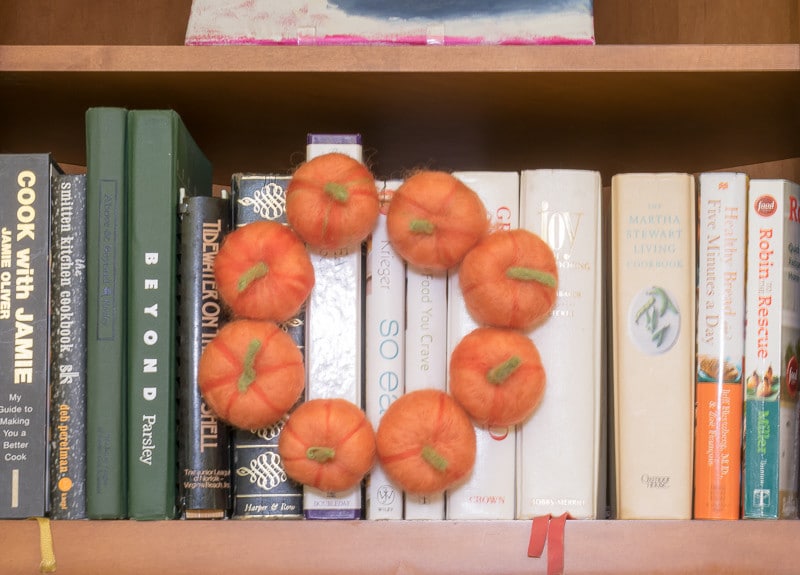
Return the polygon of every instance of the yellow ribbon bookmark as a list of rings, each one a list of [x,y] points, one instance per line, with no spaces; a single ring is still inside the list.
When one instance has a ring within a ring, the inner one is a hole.
[[[40,557],[41,555],[40,570],[41,573],[52,573],[56,571],[56,561],[54,551],[53,541],[49,519],[44,517],[34,517],[39,526],[40,546]]]

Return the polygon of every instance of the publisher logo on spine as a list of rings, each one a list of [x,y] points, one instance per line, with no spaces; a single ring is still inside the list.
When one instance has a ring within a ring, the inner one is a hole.
[[[777,210],[777,201],[770,195],[762,195],[757,198],[754,203],[754,209],[757,214],[762,217],[771,217]]]
[[[651,286],[642,290],[635,295],[630,305],[628,317],[629,336],[639,350],[649,355],[658,355],[666,352],[673,346],[680,332],[681,317],[673,297],[664,288],[657,286]]]

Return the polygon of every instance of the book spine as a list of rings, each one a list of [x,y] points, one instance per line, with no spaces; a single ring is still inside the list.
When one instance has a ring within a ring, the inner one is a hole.
[[[798,212],[800,208],[800,185],[784,180],[752,179],[750,185],[748,199],[747,281],[746,288],[745,376],[743,502],[743,518],[794,519],[798,517],[798,444],[798,356],[800,349],[800,231]]]
[[[87,418],[86,425],[87,447],[87,514],[91,519],[122,518],[127,517],[127,419],[126,402],[127,374],[127,153],[127,110],[120,108],[90,108],[85,114],[87,174],[87,257],[86,266],[87,288],[87,332],[86,337],[87,359]]]
[[[694,177],[687,174],[617,174],[612,179],[611,202],[611,248],[613,379],[617,519],[690,519],[692,512],[692,481],[694,412],[695,296],[696,203]]]
[[[234,430],[233,447],[233,479],[234,493],[233,517],[237,519],[297,519],[303,517],[303,487],[286,475],[278,450],[278,443],[286,418],[273,425],[259,430]],[[292,176],[280,174],[237,173],[232,176],[232,203],[234,224],[237,228],[258,220],[268,220],[286,223],[286,190]],[[304,306],[293,318],[282,325],[301,351],[305,353],[305,329],[306,311]]]
[[[529,333],[538,348],[547,377],[547,387],[543,398],[533,415],[517,428],[517,519],[527,519],[546,514],[559,515],[566,513],[577,519],[594,519],[605,510],[603,430],[605,417],[604,374],[604,319],[602,198],[601,177],[595,170],[527,170],[521,174],[520,226],[540,236],[553,250],[558,268],[558,291],[556,304],[546,319]]]
[[[474,469],[468,479],[446,493],[446,519],[513,519],[515,512],[515,489],[516,427],[498,428],[476,427],[477,450]],[[515,172],[454,172],[454,174],[479,195],[486,208],[492,230],[513,229],[519,226],[519,174]],[[448,273],[448,307],[447,316],[448,328],[447,345],[449,358],[453,349],[463,337],[478,327],[466,308],[458,281],[457,269]]]
[[[55,168],[48,154],[0,154],[0,294],[0,357],[0,518],[23,518],[46,515],[49,510],[48,470],[49,466],[48,443],[50,312],[50,235],[51,181]]]
[[[405,346],[406,351],[405,372],[406,376],[405,393],[420,389],[431,388],[446,392],[447,368],[447,273],[426,271],[407,263],[406,268],[406,323]],[[443,492],[431,495],[404,494],[404,519],[413,519],[445,520],[445,496]]]
[[[332,251],[310,250],[310,257],[315,273],[315,282],[307,306],[306,359],[306,399],[327,398],[343,398],[362,408],[363,380],[363,323],[364,309],[363,246],[359,244]],[[349,490],[335,493],[326,493],[308,486],[304,487],[304,516],[308,519],[361,519],[363,497],[361,484]],[[343,153],[363,162],[363,152],[360,134],[309,134],[305,157],[310,160],[320,155],[333,152]]]
[[[178,466],[179,514],[186,519],[220,519],[229,516],[231,505],[231,428],[218,419],[202,398],[197,383],[199,361],[204,348],[216,335],[227,318],[218,294],[214,270],[214,261],[224,238],[231,226],[229,199],[227,194],[221,197],[186,197],[180,207],[179,293],[178,402]]]
[[[381,208],[375,228],[367,242],[366,259],[365,344],[365,411],[374,429],[378,428],[382,416],[388,407],[403,394],[405,386],[405,263],[390,244],[387,229],[386,216],[393,191],[399,186],[399,181],[378,182],[378,188],[381,192]],[[403,492],[386,474],[380,465],[376,462],[367,478],[366,493],[366,518],[371,520],[392,519],[403,519]]]
[[[211,167],[176,113],[170,110],[131,110],[128,116],[129,167],[128,322],[128,501],[130,518],[146,520],[175,518],[177,511],[176,394],[177,382],[177,253],[179,237],[178,215],[179,189],[183,189],[186,197],[212,194]]]
[[[698,206],[698,273],[696,347],[696,410],[694,484],[694,519],[739,519],[741,498],[741,462],[744,342],[745,330],[745,267],[748,177],[742,173],[704,173],[699,175]]]
[[[87,517],[86,504],[86,333],[87,329],[86,316],[87,288],[86,279],[86,176],[82,174],[57,174],[53,179],[51,233],[51,303],[50,464],[50,494],[51,518],[56,519],[82,519]]]

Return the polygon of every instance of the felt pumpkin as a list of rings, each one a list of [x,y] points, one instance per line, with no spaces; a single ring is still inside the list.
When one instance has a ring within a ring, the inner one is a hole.
[[[551,248],[538,235],[523,229],[495,231],[484,238],[464,257],[458,272],[459,283],[467,309],[479,324],[525,330],[530,329],[552,309],[556,299],[558,276],[555,258]]]
[[[476,454],[476,438],[475,429],[467,414],[449,394],[433,389],[420,389],[403,395],[393,402],[381,417],[376,434],[377,453],[381,465],[387,476],[406,492],[418,494],[435,494],[453,486],[469,475],[474,465]]]
[[[520,331],[505,328],[479,327],[462,338],[452,351],[450,360],[449,391],[475,422],[484,427],[505,427],[517,425],[529,417],[541,401],[545,387],[545,373],[538,350],[532,340]]]
[[[298,482],[328,492],[339,492],[355,487],[372,467],[375,459],[375,432],[364,411],[351,402],[341,398],[309,399],[291,413],[279,437],[278,449],[287,475]]]
[[[302,354],[290,336],[273,322],[244,319],[238,319],[225,324],[204,349],[198,365],[198,386],[205,401],[217,416],[236,427],[247,430],[262,428],[278,422],[300,397],[304,389],[305,373]]]
[[[286,191],[286,214],[289,223],[297,233],[312,248],[318,250],[335,250],[360,243],[374,230],[379,211],[379,200],[374,177],[366,166],[350,156],[335,152],[318,156],[299,166],[293,174]]]
[[[282,322],[294,317],[308,297],[315,282],[314,270],[305,246],[298,236],[287,226],[274,221],[256,221],[238,228],[227,235],[215,259],[214,271],[220,296],[236,317]]]
[[[446,270],[454,267],[477,242],[488,233],[489,221],[485,207],[479,196],[463,182],[449,173],[434,171],[421,171],[406,179],[394,193],[387,215],[387,233],[393,247],[406,262],[427,270]]]

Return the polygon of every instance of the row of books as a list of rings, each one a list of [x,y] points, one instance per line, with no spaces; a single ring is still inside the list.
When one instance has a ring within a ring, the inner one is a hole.
[[[175,111],[94,108],[87,111],[87,173],[65,176],[49,155],[0,155],[0,197],[3,203],[0,286],[1,394],[0,517],[167,519],[281,517],[332,519],[524,519],[549,514],[585,518],[677,518],[797,517],[798,438],[797,357],[800,348],[798,186],[783,180],[749,180],[745,174],[617,174],[605,195],[599,172],[588,170],[461,171],[453,173],[479,193],[494,229],[524,227],[540,235],[553,249],[559,268],[558,302],[546,320],[529,333],[539,349],[548,379],[543,402],[526,422],[510,429],[476,429],[478,452],[474,471],[462,484],[436,497],[403,494],[376,465],[362,485],[346,493],[324,493],[292,483],[282,470],[277,445],[283,422],[263,430],[231,430],[205,406],[195,384],[198,356],[227,318],[214,284],[213,259],[228,231],[262,218],[285,221],[285,190],[292,174],[234,173],[229,195],[212,196],[211,167]],[[304,353],[307,374],[306,397],[343,397],[363,407],[375,428],[389,404],[405,392],[425,387],[447,389],[448,356],[460,339],[476,327],[459,292],[457,269],[440,275],[406,265],[391,248],[382,214],[368,243],[332,253],[311,253],[317,283],[304,309],[284,326]],[[359,135],[310,135],[307,158],[336,150],[363,160]],[[385,203],[402,181],[379,181]]]

